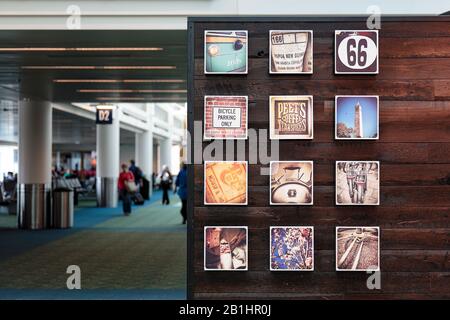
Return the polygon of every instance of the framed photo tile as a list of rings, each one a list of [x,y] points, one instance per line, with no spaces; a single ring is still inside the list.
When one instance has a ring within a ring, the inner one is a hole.
[[[270,135],[270,139],[313,139],[313,96],[309,95],[303,95],[295,96],[292,95],[288,96],[269,96],[269,103]]]
[[[270,161],[270,205],[313,205],[313,161]]]
[[[270,30],[269,35],[269,72],[272,74],[313,74],[313,30]]]
[[[271,271],[314,271],[314,228],[311,226],[272,226],[270,229],[270,265],[269,267]]]
[[[336,161],[336,186],[335,190],[336,194],[336,205],[379,205],[380,201],[380,165],[379,161]]]
[[[336,229],[336,271],[380,271],[380,228],[376,226],[338,226]]]
[[[378,30],[335,30],[335,74],[378,74],[379,70],[379,47]]]
[[[245,30],[205,30],[204,37],[204,74],[248,74],[248,32]]]
[[[204,205],[247,205],[248,197],[248,161],[205,161],[204,168]]]
[[[248,271],[248,230],[247,226],[204,226],[204,271]]]
[[[248,115],[248,96],[204,96],[204,140],[213,139],[247,139]]]
[[[335,97],[335,140],[379,140],[379,97],[377,96],[364,95],[360,96],[356,95],[340,95]]]

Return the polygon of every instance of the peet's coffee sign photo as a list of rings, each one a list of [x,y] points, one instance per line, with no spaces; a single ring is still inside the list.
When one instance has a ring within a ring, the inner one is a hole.
[[[280,132],[284,132],[294,134],[306,134],[308,129],[307,118],[307,103],[304,101],[275,101],[275,107],[276,117],[275,128]]]
[[[312,128],[313,123],[312,122],[312,96],[272,96],[270,99],[270,103],[271,139],[312,139],[313,135]]]

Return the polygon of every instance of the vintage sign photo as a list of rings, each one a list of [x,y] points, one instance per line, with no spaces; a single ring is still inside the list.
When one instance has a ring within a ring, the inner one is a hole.
[[[313,227],[307,226],[286,226],[280,227],[270,227],[270,271],[314,271],[314,236]]]
[[[336,161],[336,205],[379,205],[380,195],[380,165],[378,161]]]
[[[313,161],[270,161],[270,205],[313,205]]]
[[[204,270],[209,271],[213,270],[218,271],[244,271],[248,270],[248,228],[244,226],[206,226],[204,229]]]
[[[247,185],[248,165],[247,161],[205,161],[204,178],[204,203],[207,205],[247,205]]]
[[[335,139],[342,140],[375,140],[379,139],[379,96],[353,96],[348,95],[344,96],[335,96]]]
[[[380,271],[380,232],[379,227],[336,227],[336,271]]]
[[[269,69],[271,74],[313,74],[313,31],[309,30],[271,30],[269,35],[270,49]]]
[[[204,139],[247,139],[247,120],[248,100],[247,96],[205,96],[204,101]]]
[[[270,139],[313,139],[313,96],[307,95],[302,96],[270,96],[269,100],[270,118]]]
[[[248,35],[247,31],[222,31],[205,30],[205,35],[204,70],[205,74],[247,74],[248,70]]]
[[[335,30],[335,74],[378,74],[379,68],[379,51],[378,30]]]

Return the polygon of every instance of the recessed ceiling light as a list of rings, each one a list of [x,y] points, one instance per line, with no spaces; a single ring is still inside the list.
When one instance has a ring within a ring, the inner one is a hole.
[[[185,82],[185,80],[179,79],[54,79],[53,82],[58,83],[181,83]]]
[[[154,101],[171,101],[186,102],[186,98],[176,98],[172,97],[168,98],[156,97],[158,98],[150,97],[97,97],[96,100],[101,101],[115,101],[132,100],[136,100],[143,101],[143,100],[151,102]]]
[[[165,50],[160,47],[81,47],[77,48],[77,47],[72,48],[58,47],[17,47],[15,48],[0,48],[0,52],[79,52],[102,51],[160,51]]]
[[[53,70],[57,69],[66,70],[94,70],[97,68],[94,66],[22,66],[22,69],[39,70]]]
[[[162,89],[78,89],[77,92],[82,93],[185,93],[188,91],[184,89],[166,89],[168,90]]]
[[[140,100],[138,101],[147,100],[143,97],[97,97],[96,100],[103,101],[112,101],[129,100]]]
[[[165,70],[176,69],[176,66],[22,66],[22,69],[33,70]]]

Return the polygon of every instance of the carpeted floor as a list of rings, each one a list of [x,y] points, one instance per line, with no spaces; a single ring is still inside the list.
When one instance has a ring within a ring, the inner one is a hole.
[[[120,208],[110,209],[88,207],[85,203],[78,207],[75,214],[75,228],[68,230],[24,231],[10,228],[14,217],[1,217],[0,222],[0,255],[0,299],[173,299],[185,299],[186,283],[186,227],[181,224],[180,203],[174,195],[170,206],[162,206],[160,202],[161,194],[157,192],[143,208],[134,206],[132,215],[127,217],[122,214]],[[81,269],[81,282],[82,290],[68,290],[66,286],[67,277],[66,270],[69,265],[78,265]]]

